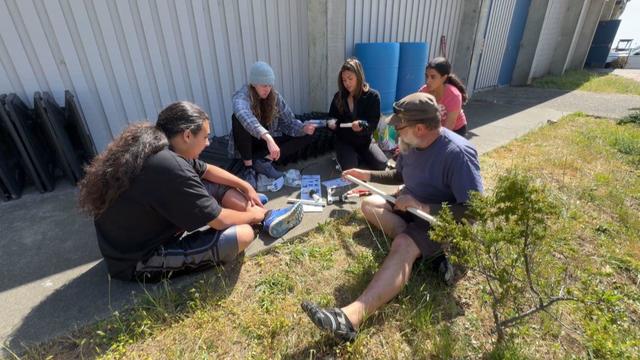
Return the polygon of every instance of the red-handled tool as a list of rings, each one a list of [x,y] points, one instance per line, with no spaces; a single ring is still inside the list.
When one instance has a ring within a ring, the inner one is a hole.
[[[365,196],[368,196],[372,194],[370,190],[364,189],[352,189],[343,194],[341,199],[342,201],[346,201],[351,198],[357,198]]]

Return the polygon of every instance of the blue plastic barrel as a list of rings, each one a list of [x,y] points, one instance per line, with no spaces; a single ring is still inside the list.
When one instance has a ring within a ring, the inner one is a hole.
[[[428,50],[428,43],[424,42],[403,42],[399,44],[400,49],[398,75],[395,100],[398,100],[408,95],[417,91],[425,82],[425,68],[427,64]]]
[[[399,43],[394,42],[392,43],[357,43],[355,46],[355,55],[362,64],[364,69],[366,81],[370,84],[371,87],[379,92],[381,97],[381,113],[386,114],[392,113],[393,108],[392,106],[395,99],[398,73],[399,57],[400,47]]]

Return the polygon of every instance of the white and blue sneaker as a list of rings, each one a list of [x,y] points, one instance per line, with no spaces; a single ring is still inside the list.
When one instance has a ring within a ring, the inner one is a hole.
[[[259,199],[262,205],[265,205],[269,200],[268,196],[262,193],[257,193]]]
[[[264,229],[274,238],[280,238],[302,221],[303,215],[303,205],[299,202],[292,206],[268,211],[263,221]]]

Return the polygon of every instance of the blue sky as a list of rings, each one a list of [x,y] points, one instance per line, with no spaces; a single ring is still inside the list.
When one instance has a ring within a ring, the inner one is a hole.
[[[618,39],[634,39],[633,44],[634,47],[640,45],[640,0],[631,0],[627,5],[621,17],[620,16],[621,23],[613,43],[612,46],[614,47],[617,45]]]

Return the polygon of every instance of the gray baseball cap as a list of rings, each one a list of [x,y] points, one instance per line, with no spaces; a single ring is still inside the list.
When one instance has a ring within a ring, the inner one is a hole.
[[[388,124],[395,127],[401,127],[430,122],[438,120],[440,116],[438,106],[435,97],[427,93],[418,92],[406,96],[393,104],[394,114],[386,120]]]

